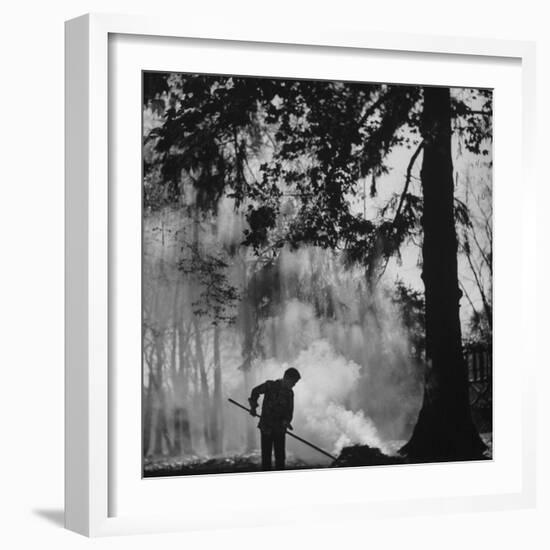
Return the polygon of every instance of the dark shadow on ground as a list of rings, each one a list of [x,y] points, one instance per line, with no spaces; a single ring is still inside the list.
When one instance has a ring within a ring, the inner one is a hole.
[[[59,527],[64,527],[64,510],[56,509],[36,509],[32,511],[35,515],[40,517]]]

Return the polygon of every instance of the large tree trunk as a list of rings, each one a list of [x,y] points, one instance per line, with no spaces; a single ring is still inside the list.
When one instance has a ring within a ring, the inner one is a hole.
[[[412,437],[401,451],[414,460],[460,460],[481,458],[485,447],[473,423],[470,410],[467,374],[462,348],[459,309],[460,294],[457,271],[457,241],[454,223],[453,194],[454,189],[451,144],[450,92],[448,88],[424,88],[424,105],[422,125],[422,133],[425,141],[421,174],[424,208],[422,221],[424,237],[423,244],[423,268],[422,277],[425,287],[427,376],[423,404]]]

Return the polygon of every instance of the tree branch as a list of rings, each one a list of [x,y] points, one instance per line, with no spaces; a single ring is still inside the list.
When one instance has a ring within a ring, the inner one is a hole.
[[[392,225],[392,233],[395,228],[403,206],[405,198],[407,194],[411,179],[411,175],[412,169],[424,145],[424,140],[422,140],[415,151],[410,160],[407,168],[406,175],[405,186],[404,186]]]
[[[403,207],[404,201],[408,191],[412,175],[411,174],[415,163],[424,145],[424,140],[422,140],[413,154],[409,162],[406,173],[405,183],[395,215],[391,227],[391,234],[395,231],[396,226]],[[375,284],[379,282],[386,270],[389,262],[389,255],[385,259],[384,264],[380,271],[380,273],[376,279]]]

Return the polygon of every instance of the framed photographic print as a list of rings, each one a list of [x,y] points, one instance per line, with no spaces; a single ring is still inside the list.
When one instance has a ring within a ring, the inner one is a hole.
[[[458,510],[478,510],[528,506],[534,502],[533,354],[527,310],[535,301],[524,269],[534,256],[528,213],[535,195],[530,156],[533,127],[534,46],[530,43],[386,34],[340,30],[263,33],[126,16],[88,15],[66,23],[66,195],[67,199],[66,450],[66,527],[89,536],[291,522],[299,509],[301,521]],[[251,503],[250,494],[270,494],[268,502]]]

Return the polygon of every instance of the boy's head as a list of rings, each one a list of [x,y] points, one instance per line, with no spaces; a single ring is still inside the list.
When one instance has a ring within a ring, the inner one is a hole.
[[[300,380],[301,376],[297,369],[290,367],[284,372],[283,381],[286,387],[291,388]]]

